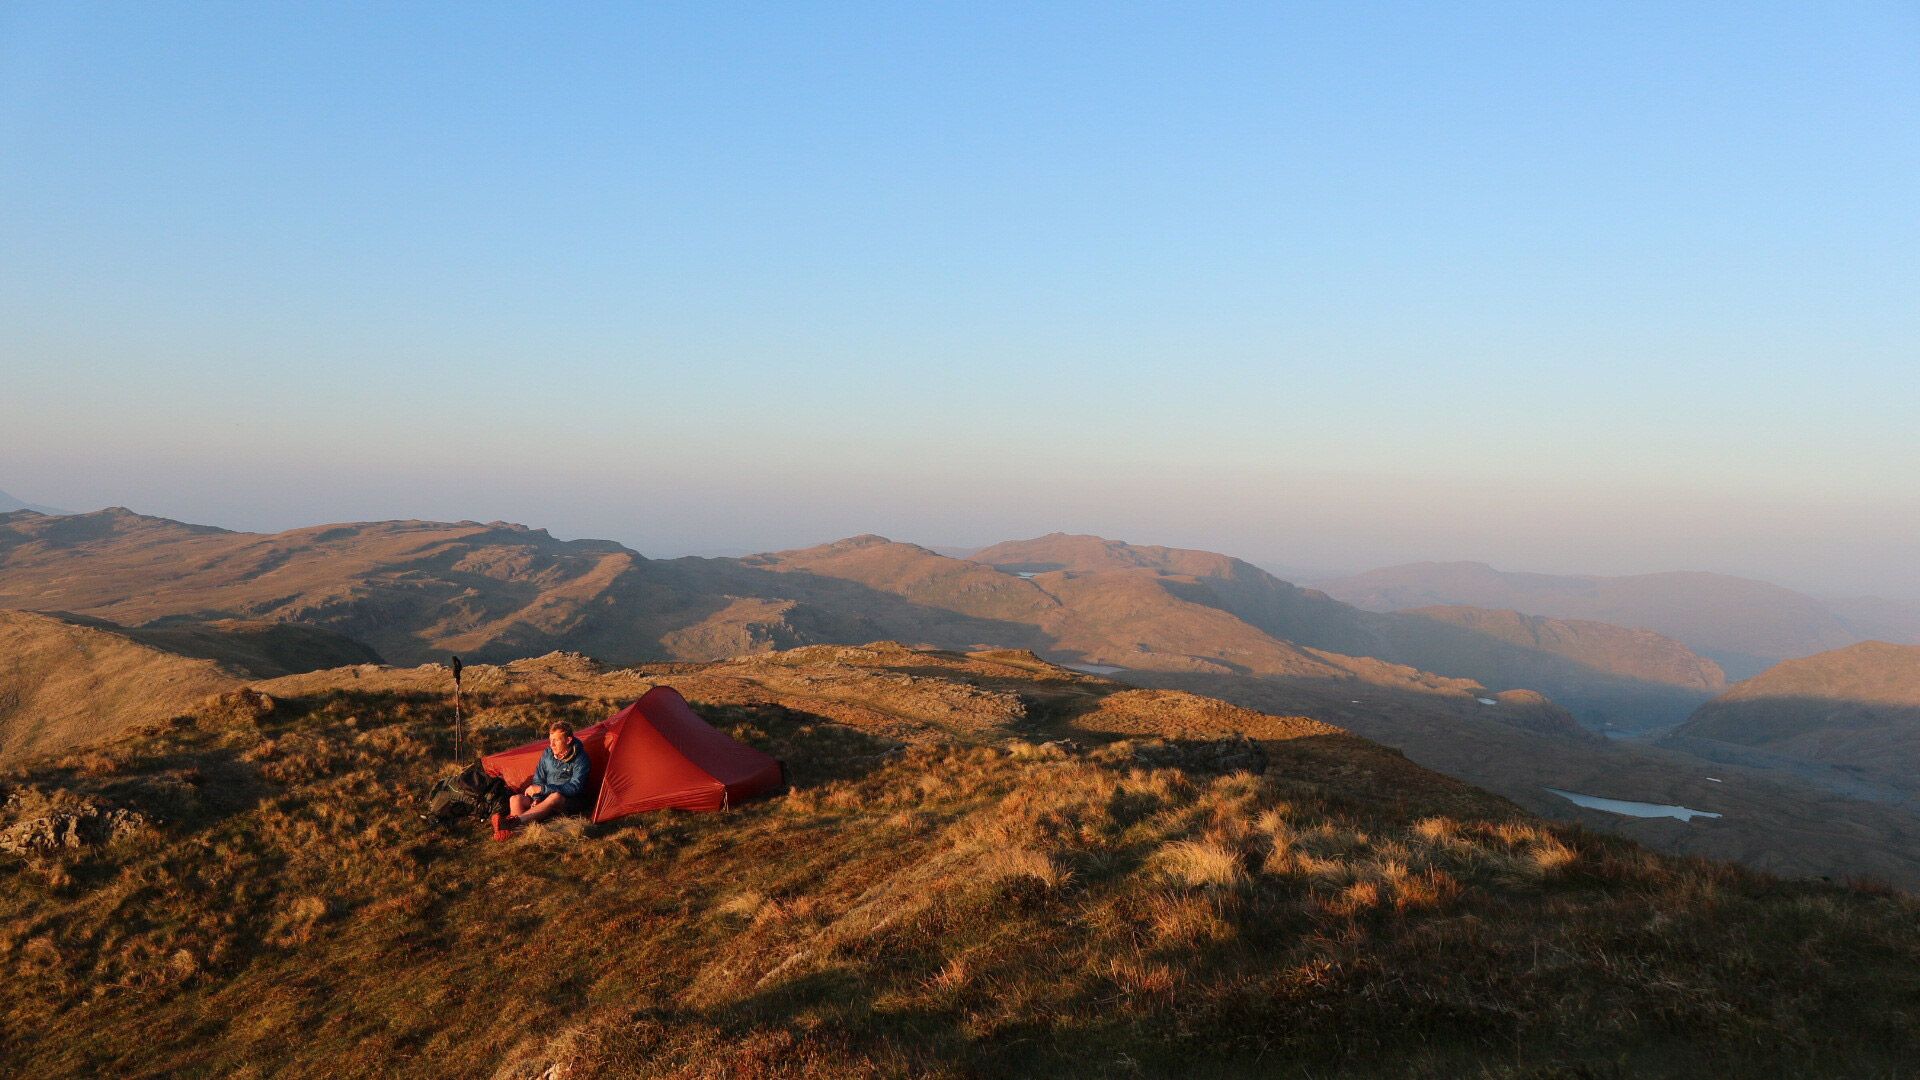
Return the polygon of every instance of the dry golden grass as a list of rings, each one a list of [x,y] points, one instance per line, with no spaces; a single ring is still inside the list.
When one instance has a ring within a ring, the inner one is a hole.
[[[208,659],[183,656],[140,642],[113,628],[88,625],[37,612],[0,610],[0,722],[0,764],[14,763],[88,744],[142,723],[159,720],[186,709],[204,696],[239,685],[244,673]]]
[[[1356,1076],[1890,1076],[1920,1052],[1920,903],[1890,890],[1781,881],[1717,864],[1658,858],[1625,841],[1523,819],[1463,817],[1285,773],[1213,775],[1139,766],[1131,746],[923,741],[905,748],[783,709],[704,705],[711,720],[781,755],[805,781],[788,793],[719,815],[655,814],[605,826],[560,821],[505,844],[425,830],[399,798],[447,770],[445,703],[416,693],[336,691],[294,698],[257,717],[220,708],[6,779],[50,808],[89,798],[138,809],[159,824],[97,846],[0,859],[0,967],[13,991],[0,1006],[0,1055],[43,1076],[625,1077]],[[548,718],[599,719],[610,703],[502,686],[473,702],[488,749],[528,740]]]
[[[1163,846],[1154,855],[1155,864],[1168,879],[1191,886],[1231,889],[1245,885],[1250,879],[1242,864],[1242,853],[1222,840],[1175,840]]]

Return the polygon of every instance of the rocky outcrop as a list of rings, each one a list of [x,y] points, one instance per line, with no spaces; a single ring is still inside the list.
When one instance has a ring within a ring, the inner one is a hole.
[[[97,800],[74,797],[65,792],[48,793],[32,788],[14,791],[0,807],[0,851],[38,857],[105,843],[119,836],[146,827],[150,823],[138,812],[107,805]]]

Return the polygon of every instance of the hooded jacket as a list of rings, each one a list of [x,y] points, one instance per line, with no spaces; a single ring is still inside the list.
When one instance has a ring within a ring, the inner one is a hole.
[[[555,756],[550,746],[543,753],[529,784],[541,786],[543,794],[557,792],[570,799],[578,799],[584,797],[591,769],[591,763],[585,747],[578,739],[573,738],[570,757],[564,761]]]

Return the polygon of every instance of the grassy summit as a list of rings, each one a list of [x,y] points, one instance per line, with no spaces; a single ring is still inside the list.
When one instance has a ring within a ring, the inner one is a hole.
[[[233,694],[114,742],[8,775],[0,859],[0,958],[10,977],[0,1049],[39,1076],[632,1077],[1063,1076],[1888,1076],[1920,1054],[1920,902],[1888,890],[1781,881],[1723,865],[1656,856],[1624,840],[1551,825],[1333,727],[1077,676],[1016,653],[956,654],[877,647],[808,649],[740,662],[606,672],[564,657],[475,671],[475,728],[489,749],[528,740],[556,715],[591,723],[657,681],[678,685],[712,722],[790,762],[792,790],[721,814],[655,814],[597,827],[568,822],[504,844],[423,830],[404,797],[446,770],[450,711],[436,670],[346,669],[263,683],[276,701]]]

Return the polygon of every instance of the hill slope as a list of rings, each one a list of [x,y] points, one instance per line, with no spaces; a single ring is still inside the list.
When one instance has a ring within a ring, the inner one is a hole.
[[[1727,686],[1721,667],[1662,634],[1587,620],[1543,618],[1509,610],[1451,606],[1414,609],[1378,617],[1385,654],[1424,668],[1470,678],[1494,688],[1530,687],[1548,694],[1575,713],[1588,726],[1640,731],[1664,727],[1684,719],[1700,702]]]
[[[659,813],[601,826],[539,828],[508,845],[423,831],[392,792],[418,790],[446,765],[445,670],[314,673],[271,682],[277,708],[229,700],[73,759],[10,775],[0,851],[0,954],[12,961],[0,1053],[44,1076],[622,1077],[1385,1076],[1888,1076],[1920,1052],[1908,1015],[1920,997],[1914,900],[1878,892],[1771,880],[1724,866],[1656,857],[1623,840],[1536,822],[1504,803],[1327,726],[1074,675],[1015,652],[965,656],[880,646],[610,672],[569,656],[476,670],[471,700],[481,738],[498,747],[534,736],[549,716],[593,720],[659,681],[682,686],[709,719],[789,761],[792,791],[720,814]],[[1256,728],[1265,765],[1240,742],[1200,737],[1216,729]]]
[[[58,606],[95,616],[158,626],[177,620],[238,619],[301,621],[349,635],[404,663],[459,652],[470,660],[498,660],[565,647],[616,662],[669,658],[702,659],[770,648],[887,637],[962,649],[982,645],[1038,648],[1058,658],[1152,670],[1247,674],[1297,683],[1307,701],[1345,695],[1357,684],[1477,715],[1479,684],[1278,640],[1163,574],[1054,574],[1033,580],[869,535],[809,549],[735,559],[652,561],[611,543],[560,540],[518,526],[397,522],[326,526],[267,536],[233,533],[112,510],[67,518],[0,517],[0,605]],[[1558,723],[1569,737],[1581,736],[1571,719],[1543,704],[1524,709],[1527,724]]]
[[[1429,670],[1453,676],[1452,694],[1527,688],[1578,701],[1598,718],[1661,717],[1674,700],[1683,712],[1720,687],[1710,667],[1678,646],[1641,633],[1596,627],[1465,625],[1441,612],[1403,619],[1375,615],[1283,582],[1246,563],[1211,553],[1137,547],[1086,537],[1054,537],[990,549],[982,557],[1056,560],[1071,569],[1028,578],[990,566],[867,535],[810,549],[734,559],[649,560],[614,543],[555,540],[542,531],[498,523],[384,522],[323,526],[267,536],[192,526],[117,509],[70,517],[0,516],[0,607],[70,610],[131,625],[262,619],[313,624],[353,637],[400,663],[458,655],[489,662],[567,648],[619,662],[666,658],[703,659],[808,644],[893,638],[958,647],[986,644],[1041,649],[1058,658],[1131,668],[1220,671],[1437,689]]]
[[[950,559],[915,545],[865,535],[814,548],[755,556],[740,560],[703,560],[706,589],[759,589],[851,612],[897,637],[960,648],[989,643],[1038,648],[1057,658],[1130,670],[1247,674],[1332,690],[1359,684],[1466,705],[1485,689],[1470,680],[1450,679],[1366,656],[1343,655],[1278,639],[1192,592],[1189,581],[1151,571],[1110,573],[1052,572],[1024,578],[975,561]]]
[[[1540,813],[1627,832],[1665,849],[1718,854],[1791,874],[1867,874],[1920,883],[1920,817],[1845,778],[1740,773],[1738,784],[1711,785],[1700,778],[1730,770],[1673,754],[1610,745],[1579,727],[1565,709],[1529,689],[1490,691],[1485,683],[1285,640],[1255,625],[1291,602],[1385,641],[1397,635],[1495,644],[1509,663],[1532,656],[1525,642],[1582,648],[1581,626],[1506,616],[1504,625],[1461,628],[1433,612],[1388,618],[1312,595],[1221,556],[1100,545],[1130,562],[1116,569],[1011,572],[873,536],[741,559],[648,560],[612,543],[558,540],[519,526],[398,522],[323,527],[270,536],[233,533],[113,511],[61,519],[0,519],[0,602],[82,606],[90,614],[152,622],[147,631],[195,618],[308,619],[371,642],[406,662],[461,653],[471,663],[563,647],[617,663],[670,659],[699,660],[770,649],[889,638],[967,651],[986,646],[1035,649],[1052,659],[1113,667],[1138,686],[1201,691],[1279,715],[1311,715],[1388,742],[1429,766],[1468,778]],[[1620,799],[1678,803],[1728,815],[1718,823],[1639,821],[1576,809],[1544,787]],[[1142,559],[1222,577],[1172,573]],[[1630,631],[1608,630],[1609,649]]]
[[[1657,631],[1681,642],[1721,665],[1734,678],[1749,677],[1780,660],[1843,646],[1859,639],[1834,613],[1814,598],[1760,581],[1704,572],[1680,572],[1614,577],[1501,572],[1480,562],[1407,564],[1318,584],[1329,594],[1369,610],[1386,611],[1449,605],[1503,608],[1551,618],[1591,620]]]
[[[1055,534],[1033,540],[1000,544],[972,557],[1018,574],[1061,569],[1076,572],[1153,574],[1184,586],[1181,596],[1225,610],[1272,636],[1301,645],[1357,656],[1367,656],[1476,682],[1494,690],[1533,689],[1569,705],[1590,725],[1641,729],[1677,723],[1726,684],[1718,666],[1662,634],[1590,621],[1564,621],[1469,607],[1434,607],[1402,614],[1367,612],[1315,590],[1296,587],[1240,560],[1210,552],[1133,545],[1092,536]]]
[[[1920,774],[1920,646],[1870,641],[1776,665],[1760,675],[1741,682],[1703,706],[1673,734],[1679,739],[1710,739],[1862,770],[1911,778]]]
[[[57,518],[0,514],[0,607],[70,610],[131,625],[168,621],[263,620],[319,625],[362,641],[393,660],[412,663],[457,652],[483,661],[536,654],[564,646],[622,660],[656,657],[661,615],[690,603],[697,611],[683,622],[725,607],[718,599],[678,597],[647,577],[645,558],[614,543],[556,540],[543,531],[502,523],[393,521],[320,526],[271,535],[239,533],[114,510]]]
[[[137,724],[175,715],[209,694],[239,685],[242,681],[352,663],[378,662],[379,657],[364,647],[314,628],[285,625],[217,625],[134,631],[104,621],[63,614],[0,610],[0,763],[18,761],[97,741]]]

